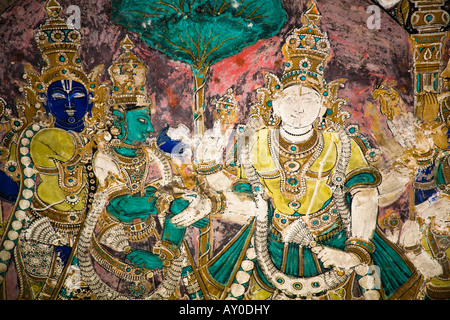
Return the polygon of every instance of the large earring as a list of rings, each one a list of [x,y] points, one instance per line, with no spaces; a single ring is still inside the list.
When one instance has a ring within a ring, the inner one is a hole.
[[[318,117],[315,121],[314,120],[313,127],[319,130],[324,130],[326,127],[326,117],[324,116],[320,117]]]
[[[121,128],[117,125],[112,125],[109,130],[109,131],[113,138],[110,142],[113,147],[119,147],[121,143],[122,139],[118,137],[122,134],[122,132]]]
[[[273,110],[271,110],[270,115],[268,120],[268,124],[269,126],[274,128],[278,126],[279,125],[281,121],[280,117],[273,112]]]
[[[115,125],[111,126],[110,130],[109,130],[111,134],[114,138],[116,138],[122,133],[121,128]]]

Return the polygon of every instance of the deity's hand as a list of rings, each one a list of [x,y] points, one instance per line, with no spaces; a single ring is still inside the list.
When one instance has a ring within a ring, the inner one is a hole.
[[[356,266],[360,264],[360,260],[355,254],[344,251],[337,249],[325,246],[317,246],[312,248],[312,250],[317,256],[326,268],[333,266],[344,269],[349,269]]]
[[[134,250],[125,257],[130,260],[135,266],[139,267],[143,267],[149,269],[161,269],[163,266],[163,261],[160,260],[158,255],[142,250]]]
[[[418,255],[413,252],[406,252],[406,255],[414,265],[421,274],[427,278],[431,278],[439,275],[443,273],[442,266],[433,257],[429,255],[426,251],[422,250]]]
[[[189,206],[181,212],[171,218],[171,222],[176,226],[181,227],[186,227],[195,224],[196,227],[201,227],[205,226],[204,218],[210,213],[212,208],[211,201],[206,197],[199,194],[194,193],[190,194],[186,194],[182,197],[189,202]]]
[[[215,121],[213,129],[208,130],[202,135],[198,135],[194,137],[192,145],[193,146],[194,164],[215,163],[220,163],[221,161],[226,139],[222,133],[220,127],[220,121]]]

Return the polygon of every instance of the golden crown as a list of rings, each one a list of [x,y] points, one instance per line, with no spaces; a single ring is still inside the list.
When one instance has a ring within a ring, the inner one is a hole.
[[[82,37],[79,31],[70,27],[66,24],[65,20],[60,17],[60,13],[62,8],[56,0],[49,0],[44,7],[48,15],[48,18],[35,35],[35,39],[42,54],[43,60],[43,67],[41,71],[41,80],[47,85],[56,81],[65,79],[78,81],[82,83],[87,87],[90,82],[90,80],[83,70],[79,53]]]
[[[78,30],[70,28],[60,16],[62,8],[56,0],[48,0],[45,5],[45,9],[48,15],[46,22],[41,26],[35,36],[35,39],[42,54],[43,60],[43,66],[41,72],[36,71],[34,67],[29,64],[25,65],[25,73],[24,77],[27,81],[27,85],[22,86],[20,89],[25,95],[25,101],[19,102],[19,108],[25,113],[25,117],[29,120],[33,117],[37,109],[41,108],[41,103],[46,102],[46,97],[47,89],[50,84],[60,80],[71,80],[79,82],[83,84],[89,92],[96,93],[99,86],[98,77],[103,69],[103,65],[96,66],[91,73],[87,74],[83,69],[79,53],[81,42],[81,35]],[[22,106],[25,103],[31,107]]]
[[[324,79],[324,68],[330,56],[330,45],[327,34],[321,31],[317,24],[321,16],[317,8],[315,1],[310,1],[307,11],[303,13],[301,18],[303,25],[300,29],[294,29],[292,34],[287,38],[282,50],[285,60],[285,65],[284,72],[280,80],[284,88],[294,84],[303,84],[314,88],[323,94],[326,90],[326,83]]]
[[[232,88],[229,88],[226,94],[225,94],[218,99],[213,98],[212,102],[215,106],[214,119],[222,121],[225,124],[233,124],[236,122],[238,114],[238,104],[236,100],[235,95]]]
[[[153,101],[147,96],[146,83],[146,78],[147,68],[140,58],[132,51],[135,47],[133,42],[132,42],[127,35],[121,42],[120,44],[122,52],[119,56],[108,69],[113,84],[112,96],[114,104],[129,108],[133,106],[151,106]]]

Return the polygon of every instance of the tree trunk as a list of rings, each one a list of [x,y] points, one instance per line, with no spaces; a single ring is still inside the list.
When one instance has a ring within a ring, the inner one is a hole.
[[[208,66],[200,68],[192,68],[195,86],[193,111],[194,129],[194,136],[199,135],[203,135],[205,131],[205,118],[204,114],[206,105],[205,96],[205,86],[207,79],[207,75],[209,68]],[[211,231],[212,222],[209,216],[209,225],[199,230],[199,267],[205,266],[211,257],[211,245],[212,229]],[[201,184],[201,181],[197,182]]]
[[[199,68],[199,69],[193,67],[192,69],[194,80],[195,87],[194,88],[195,92],[194,93],[193,118],[194,122],[194,135],[203,134],[205,130],[205,121],[204,117],[205,103],[205,92],[204,87],[206,83],[206,79],[208,71],[208,67]]]

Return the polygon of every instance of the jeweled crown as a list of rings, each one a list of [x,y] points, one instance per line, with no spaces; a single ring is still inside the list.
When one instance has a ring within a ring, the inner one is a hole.
[[[38,72],[35,67],[29,64],[24,64],[25,70],[24,78],[28,82],[20,87],[20,91],[23,92],[24,99],[18,101],[17,105],[20,115],[26,117],[26,122],[30,122],[35,115],[37,110],[42,108],[42,103],[45,103],[47,99],[47,90],[49,85],[60,80],[71,80],[79,82],[85,86],[88,92],[92,93],[92,101],[97,103],[100,98],[96,95],[100,92],[99,76],[103,69],[103,65],[98,65],[88,74],[84,71],[80,57],[79,50],[81,46],[81,32],[68,26],[60,16],[62,8],[56,0],[48,0],[44,7],[48,16],[44,24],[40,26],[35,36],[35,39],[42,55],[43,61],[43,68]]]
[[[42,54],[43,60],[43,67],[41,71],[41,80],[47,85],[58,80],[69,79],[77,81],[87,86],[90,81],[83,69],[79,53],[82,37],[79,31],[70,27],[66,24],[65,20],[60,17],[60,13],[62,8],[56,0],[48,0],[45,5],[45,9],[48,15],[46,22],[42,25],[36,34],[35,39]]]
[[[321,17],[316,5],[315,1],[310,1],[306,12],[304,12],[301,19],[303,24],[301,28],[293,30],[293,33],[287,38],[285,43],[282,48],[282,52],[284,56],[285,62],[284,72],[280,80],[284,88],[294,84],[303,84],[312,86],[321,93],[325,92],[326,83],[324,79],[324,68],[331,54],[330,45],[327,34],[321,31],[317,24]]]
[[[212,102],[215,106],[215,110],[214,115],[215,120],[220,120],[226,124],[233,124],[236,122],[238,114],[238,104],[236,100],[235,95],[231,87],[227,92],[227,93],[222,96],[218,99],[213,99]]]
[[[134,106],[151,106],[153,101],[147,96],[146,83],[146,78],[147,68],[143,62],[133,51],[135,44],[129,39],[128,34],[121,42],[120,44],[122,52],[109,68],[108,71],[112,81],[112,97],[115,104],[130,108]]]

